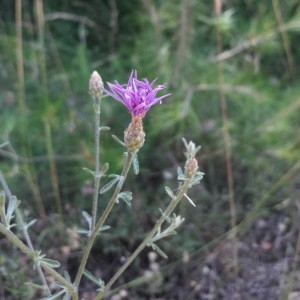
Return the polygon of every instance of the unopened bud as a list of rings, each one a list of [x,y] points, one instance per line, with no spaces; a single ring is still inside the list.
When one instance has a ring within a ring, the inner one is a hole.
[[[185,173],[186,177],[191,178],[195,175],[198,169],[198,163],[195,157],[192,157],[188,159],[185,164]]]
[[[131,122],[126,130],[125,129],[124,136],[124,141],[127,147],[128,152],[136,153],[143,145],[145,140],[145,134],[143,129],[142,118],[141,116],[134,116]]]
[[[97,71],[94,71],[91,76],[90,78],[89,85],[89,90],[93,98],[99,98],[102,96],[103,90],[103,82],[101,77]]]

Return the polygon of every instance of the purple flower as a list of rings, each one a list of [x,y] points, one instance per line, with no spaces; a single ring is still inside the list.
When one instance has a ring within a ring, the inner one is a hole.
[[[147,78],[142,80],[137,79],[137,71],[133,70],[130,76],[127,84],[120,85],[116,80],[115,84],[109,83],[108,84],[110,91],[104,89],[105,93],[125,105],[133,117],[138,116],[143,118],[147,112],[150,108],[152,106],[158,102],[160,102],[170,94],[158,97],[155,96],[159,91],[164,89],[166,85],[158,85],[154,88],[153,85],[155,83],[156,79],[150,83]]]

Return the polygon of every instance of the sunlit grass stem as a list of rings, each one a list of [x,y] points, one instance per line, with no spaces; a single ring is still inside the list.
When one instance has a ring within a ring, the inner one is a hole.
[[[237,229],[236,225],[237,221],[236,212],[234,192],[233,172],[232,167],[231,139],[229,130],[227,104],[225,96],[224,87],[224,79],[223,62],[219,60],[218,65],[219,93],[223,125],[223,137],[225,146],[226,168],[227,176],[227,180],[229,195],[228,194],[229,201],[231,221],[232,234],[233,246],[233,259],[235,270],[235,276],[237,276],[238,270],[238,262],[237,239]],[[222,4],[222,0],[215,0],[215,11],[218,22],[216,23],[221,24]],[[217,50],[219,54],[222,53],[222,35],[219,27],[217,25],[216,32],[216,36]]]
[[[47,117],[44,120],[44,127],[45,131],[46,143],[47,150],[49,161],[50,177],[54,191],[56,208],[61,224],[63,224],[63,213],[61,200],[59,188],[59,184],[57,176],[57,170],[54,155],[55,157],[54,153],[52,141],[51,126],[49,121]]]
[[[41,83],[39,86],[40,88],[40,95],[44,102],[44,113],[48,115],[50,106],[49,103],[48,82],[47,69],[46,58],[45,35],[45,22],[43,4],[43,0],[35,0],[35,15],[37,27],[38,35],[38,44],[39,46],[37,54],[38,68],[39,68]],[[49,160],[50,178],[53,189],[57,212],[59,216],[61,222],[63,222],[63,216],[62,203],[60,195],[57,173],[56,163],[54,157],[53,143],[51,131],[51,125],[50,118],[46,115],[43,119],[45,133],[46,145],[46,149]]]
[[[16,56],[17,78],[17,96],[19,111],[21,117],[20,128],[19,128],[21,135],[22,143],[22,147],[21,151],[24,156],[30,157],[31,151],[28,143],[29,137],[28,130],[27,115],[27,109],[25,97],[25,81],[24,70],[23,47],[22,22],[22,0],[16,0],[15,3],[16,25],[15,23],[16,33]],[[24,166],[24,176],[28,183],[33,194],[34,199],[36,203],[40,217],[45,217],[45,211],[40,192],[37,182],[37,180],[34,168],[26,164]]]

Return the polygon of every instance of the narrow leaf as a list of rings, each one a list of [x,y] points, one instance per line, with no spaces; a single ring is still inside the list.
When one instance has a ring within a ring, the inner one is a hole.
[[[71,283],[72,282],[71,279],[70,274],[66,271],[64,271],[64,276],[67,280],[67,281]]]
[[[70,293],[66,292],[62,300],[70,300],[71,298],[71,297]]]
[[[183,175],[183,173],[181,167],[178,167],[177,170],[178,177]]]
[[[138,157],[137,153],[134,153],[133,158],[133,163],[132,161],[133,165],[134,173],[136,175],[138,175],[139,171],[139,164]]]
[[[101,169],[101,172],[103,175],[108,171],[109,167],[109,163],[105,162],[107,163],[104,163]]]
[[[25,285],[30,286],[30,287],[35,289],[38,290],[45,290],[45,286],[36,284],[32,282],[26,282]]]
[[[184,145],[187,150],[188,148],[188,144],[185,138],[183,136],[182,140]]]
[[[175,196],[173,192],[170,187],[166,186],[165,185],[165,190],[169,196],[170,196],[172,200],[176,197]]]
[[[94,171],[90,170],[89,168],[83,167],[83,170],[87,172],[93,176],[95,176],[95,175]]]
[[[5,147],[5,146],[10,144],[11,143],[7,141],[5,142],[1,144],[0,143],[0,148]]]
[[[111,189],[115,185],[119,182],[120,178],[118,177],[115,178],[111,180],[111,181],[101,188],[100,193],[101,194],[103,194]]]
[[[92,217],[90,216],[88,212],[84,211],[82,211],[82,214],[88,225],[89,229],[91,228],[92,221]]]
[[[130,208],[131,206],[132,196],[132,192],[126,191],[119,193],[118,198],[119,198],[125,202],[127,206],[128,205]]]
[[[187,194],[184,194],[184,197],[190,202],[192,206],[196,207],[196,206],[190,197],[187,196]]]
[[[180,175],[177,177],[178,182],[179,181],[183,181],[187,179],[186,178],[184,174]]]
[[[110,130],[110,127],[106,126],[103,126],[99,127],[99,130],[102,131],[106,131]]]
[[[102,225],[104,226],[100,227],[99,232],[102,232],[110,229],[112,227],[108,225]]]
[[[13,216],[14,210],[16,209],[17,205],[17,200],[16,195],[15,197],[14,195],[10,197],[8,205],[7,210],[6,216],[9,224],[10,224],[10,222]]]
[[[60,263],[58,261],[46,258],[42,258],[41,257],[40,262],[42,262],[52,268],[56,268],[60,267]]]
[[[5,192],[3,191],[1,191],[0,196],[0,207],[5,207],[6,197],[5,196]]]
[[[5,212],[5,194],[3,190],[0,195],[0,212],[1,222],[6,226],[10,225],[8,223],[7,225],[7,220]]]
[[[81,228],[76,228],[76,232],[80,234],[83,234],[89,236],[90,232],[90,231],[86,229],[79,227]]]
[[[43,298],[40,300],[51,300],[58,299],[58,297],[62,295],[67,291],[64,290],[62,290],[57,293],[48,297]]]
[[[168,257],[165,252],[164,252],[155,244],[151,244],[152,249],[157,252],[160,256],[166,259],[168,258]]]
[[[101,280],[100,280],[94,276],[91,272],[85,269],[83,273],[83,275],[84,275],[93,282],[97,285],[100,286],[101,284]]]
[[[113,135],[112,136],[112,137],[116,142],[125,147],[126,147],[125,143],[120,140],[117,136]]]
[[[36,223],[37,219],[34,219],[30,221],[30,222],[25,225],[26,229],[30,228],[32,226]]]

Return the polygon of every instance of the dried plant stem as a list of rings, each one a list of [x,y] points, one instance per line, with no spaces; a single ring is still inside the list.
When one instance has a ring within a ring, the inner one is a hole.
[[[190,185],[191,179],[187,179],[179,190],[177,196],[170,203],[162,215],[158,220],[152,229],[148,234],[143,241],[122,266],[108,282],[105,286],[103,291],[99,292],[95,300],[101,300],[106,294],[111,287],[115,282],[131,264],[142,251],[150,242],[153,237],[169,215],[171,214],[180,202],[180,201],[186,193]]]
[[[51,128],[50,122],[45,118],[44,121],[44,127],[45,131],[46,143],[47,151],[49,159],[50,177],[51,178],[52,186],[54,190],[56,207],[58,215],[59,215],[60,225],[63,225],[63,213],[61,199],[59,188],[59,184],[57,176],[57,170],[55,161],[54,157],[54,153],[52,141]]]
[[[236,215],[236,211],[234,195],[234,185],[233,180],[232,161],[231,148],[230,135],[228,125],[228,118],[227,105],[225,97],[224,88],[224,79],[223,64],[220,60],[218,63],[219,91],[220,99],[222,116],[223,124],[223,136],[225,145],[226,167],[228,185],[229,195],[228,194],[229,201],[231,220],[232,235],[233,245],[233,260],[235,268],[235,273],[237,276],[238,268],[237,236],[237,229],[236,224],[237,220]],[[217,27],[216,36],[218,53],[222,53],[222,35]],[[222,0],[215,0],[215,10],[217,18],[219,19],[222,12]]]
[[[157,50],[158,52],[160,48],[162,43],[162,34],[163,30],[162,30],[160,17],[158,12],[153,2],[153,1],[146,0],[142,0],[143,5],[148,15],[154,30],[155,36],[155,42]]]
[[[21,116],[21,123],[20,130],[23,141],[22,142],[22,151],[25,156],[30,157],[30,149],[28,146],[28,127],[26,115],[27,114],[27,110],[25,98],[25,85],[23,52],[22,27],[22,0],[16,0],[15,2],[16,6],[15,10],[16,16],[16,52],[17,74],[17,96],[20,114]],[[37,205],[40,217],[45,217],[45,210],[43,205],[41,195],[37,183],[36,175],[33,168],[27,165],[24,166],[25,179],[27,180],[34,197],[34,199]]]
[[[46,56],[45,58],[46,51],[45,44],[45,25],[43,4],[43,0],[35,0],[35,14],[38,34],[38,38],[39,50],[37,54],[37,58],[41,81],[40,88],[40,93],[43,100],[47,109],[49,106],[48,83],[47,74]],[[49,160],[50,178],[54,193],[56,208],[61,224],[63,224],[63,216],[62,203],[59,188],[57,173],[56,163],[54,159],[53,141],[52,140],[51,127],[50,118],[46,117],[43,119],[44,125],[47,153]]]
[[[90,253],[91,249],[96,238],[99,233],[100,230],[107,218],[117,200],[119,194],[122,188],[124,182],[127,176],[129,170],[132,163],[133,158],[133,154],[129,152],[126,155],[126,159],[124,165],[121,175],[121,179],[117,185],[115,190],[108,204],[95,226],[87,242],[87,244],[84,250],[83,256],[75,279],[74,284],[77,287],[79,284]]]
[[[190,14],[191,6],[191,0],[183,0],[181,4],[181,7],[180,12],[181,12],[180,19],[180,28],[178,32],[178,46],[176,50],[176,63],[174,67],[173,73],[172,86],[177,86],[179,80],[182,75],[182,68],[186,59],[185,54],[186,56],[186,51],[188,43],[188,38],[190,30],[189,26],[189,19],[191,18]]]
[[[285,31],[281,29],[283,24],[282,16],[281,13],[278,0],[272,0],[272,4],[276,19],[277,22],[279,26],[279,31],[282,38],[284,49],[286,53],[287,60],[289,72],[290,77],[292,77],[294,73],[294,61],[292,53],[289,39],[287,34],[286,31]]]
[[[29,235],[26,227],[24,223],[23,218],[18,208],[16,208],[16,216],[17,220],[20,225],[21,228],[25,239],[28,246],[31,251],[34,251],[33,245],[31,239]],[[48,295],[51,295],[50,288],[49,290],[48,284],[46,280],[42,270],[40,266],[37,266],[37,271],[41,280],[42,283],[46,290]],[[0,169],[0,181],[6,195],[10,198],[12,197],[12,194],[1,171]]]

